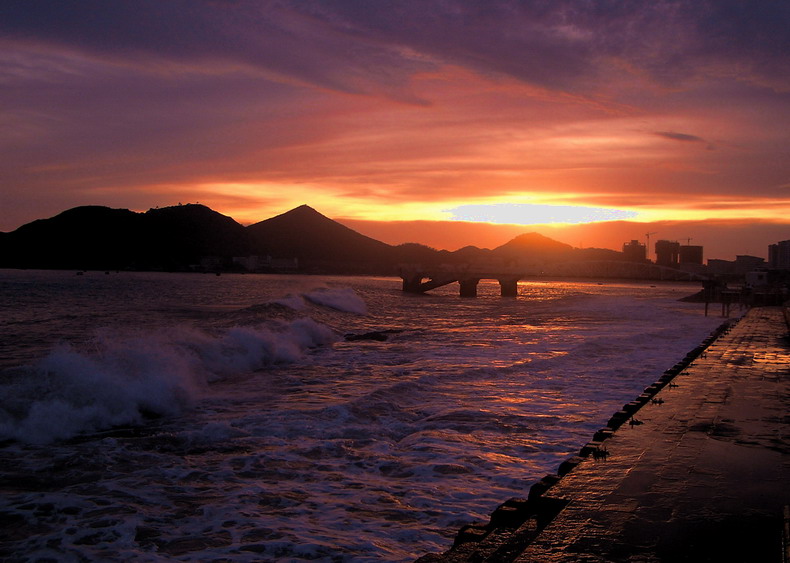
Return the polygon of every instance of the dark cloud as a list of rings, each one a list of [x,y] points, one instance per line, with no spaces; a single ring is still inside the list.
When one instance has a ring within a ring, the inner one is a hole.
[[[11,38],[66,45],[104,56],[164,58],[199,64],[208,60],[234,61],[324,87],[351,92],[397,91],[413,72],[444,62],[471,67],[483,72],[499,72],[545,87],[587,94],[595,89],[596,79],[613,73],[645,73],[665,85],[710,72],[743,80],[787,81],[790,9],[788,2],[765,0],[755,4],[732,0],[698,1],[657,0],[624,2],[609,0],[587,2],[552,0],[525,2],[491,0],[486,2],[405,0],[389,3],[354,0],[310,1],[261,1],[139,0],[135,2],[24,0],[6,0],[0,8],[0,33]]]
[[[254,150],[274,149],[315,139],[319,132],[309,130],[301,123],[283,120],[282,115],[293,105],[315,103],[316,96],[260,77],[252,78],[236,73],[223,73],[221,77],[191,72],[175,77],[142,69],[121,67],[88,61],[67,69],[61,59],[37,60],[34,74],[46,72],[46,78],[39,80],[24,77],[11,82],[14,87],[0,89],[3,116],[19,127],[17,135],[0,137],[0,147],[13,164],[0,173],[10,183],[13,179],[7,176],[16,170],[30,182],[41,176],[42,184],[51,183],[51,177],[41,171],[63,169],[82,186],[123,182],[173,181],[194,174],[205,174],[213,168],[218,174],[227,170],[230,160],[241,160]]]
[[[356,93],[374,93],[386,89],[391,96],[409,99],[409,94],[400,90],[408,75],[426,65],[403,57],[393,47],[376,42],[362,45],[359,37],[348,37],[317,19],[277,1],[212,2],[196,0],[109,2],[90,0],[81,3],[32,1],[9,1],[0,8],[0,33],[14,40],[70,47],[88,55],[146,65],[160,60],[172,61],[198,68],[203,65],[239,65],[271,74],[276,77],[343,92]]]
[[[108,185],[120,192],[173,183],[175,190],[203,183],[272,182],[324,186],[376,205],[414,201],[462,200],[524,192],[549,192],[565,185],[574,204],[581,195],[644,206],[669,194],[758,194],[788,181],[786,123],[790,104],[790,3],[785,1],[687,0],[511,0],[400,0],[391,3],[366,0],[80,0],[4,0],[0,5],[0,173],[4,209],[30,209],[28,196],[62,204],[70,191],[89,203],[92,192]],[[684,142],[720,147],[718,151],[699,151]]]
[[[655,132],[656,135],[669,139],[678,141],[687,142],[698,142],[705,143],[706,141],[699,137],[693,135],[675,132],[668,132]]]
[[[629,1],[603,0],[587,2],[552,0],[524,2],[491,0],[486,2],[404,0],[383,6],[363,0],[334,2],[299,2],[297,8],[355,37],[376,38],[385,43],[407,45],[445,61],[472,67],[484,72],[500,72],[540,86],[588,94],[597,86],[596,80],[612,74],[647,75],[660,84],[674,87],[695,77],[712,74],[745,80],[787,81],[788,61],[786,55],[790,47],[786,24],[790,19],[790,9],[787,2],[769,0],[756,5],[735,0],[708,1],[646,0]]]

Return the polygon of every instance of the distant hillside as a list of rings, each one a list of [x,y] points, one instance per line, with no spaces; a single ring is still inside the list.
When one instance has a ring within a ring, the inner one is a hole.
[[[417,243],[404,243],[393,248],[393,256],[397,263],[437,264],[443,261],[447,261],[445,257],[451,253],[444,251],[437,251],[436,249]]]
[[[622,253],[597,249],[579,250],[536,233],[526,233],[492,250],[469,246],[453,252],[434,249],[418,243],[408,243],[393,247],[352,230],[305,205],[247,227],[203,205],[187,204],[137,213],[129,210],[95,206],[87,206],[71,209],[51,218],[31,222],[10,233],[0,233],[0,267],[75,269],[128,269],[182,271],[203,263],[202,268],[239,269],[233,262],[234,257],[256,256],[262,258],[257,263],[267,267],[266,257],[277,259],[298,259],[298,271],[318,273],[396,274],[400,263],[431,265],[467,263],[548,262],[575,260],[617,260]]]
[[[302,205],[291,211],[246,227],[256,249],[260,252],[274,257],[287,258],[295,257],[302,261],[349,263],[361,262],[370,263],[392,263],[394,256],[391,246],[358,233],[326,217],[307,205]]]
[[[233,256],[245,256],[254,252],[253,245],[245,228],[230,217],[218,213],[203,205],[188,204],[181,206],[176,206],[149,210],[144,215],[145,235],[141,241],[144,258],[140,258],[141,264],[158,265],[167,269],[181,269],[191,264],[198,264],[202,257],[216,257],[228,264]]]
[[[86,206],[70,209],[54,217],[35,221],[5,235],[0,241],[0,266],[6,267],[72,269],[151,269],[184,270],[204,256],[217,256],[228,260],[233,256],[248,253],[250,249],[249,239],[244,227],[233,220],[202,205],[191,204],[182,206],[151,210],[143,214],[124,209],[114,209],[98,206]]]
[[[533,232],[520,235],[505,244],[493,249],[492,254],[498,257],[510,259],[525,257],[544,260],[548,259],[555,260],[569,257],[573,250],[571,246],[554,240],[538,233]]]
[[[41,268],[114,268],[125,267],[136,246],[131,236],[138,221],[137,214],[128,210],[94,206],[85,206],[67,210],[52,218],[37,220],[22,226],[4,237],[0,249],[0,264],[6,267]]]

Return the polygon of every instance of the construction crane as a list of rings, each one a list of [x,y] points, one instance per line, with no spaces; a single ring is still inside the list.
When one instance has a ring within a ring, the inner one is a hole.
[[[690,246],[690,241],[694,239],[692,237],[688,237],[686,238],[687,242],[687,246]]]

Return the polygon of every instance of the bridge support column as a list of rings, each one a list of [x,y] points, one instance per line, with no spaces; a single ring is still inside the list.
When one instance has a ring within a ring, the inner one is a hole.
[[[498,279],[501,289],[501,296],[506,297],[516,297],[518,294],[517,288],[518,278],[507,278],[505,279]]]
[[[473,279],[463,279],[459,280],[460,288],[460,297],[477,297],[477,286],[479,282],[479,279],[471,278]]]
[[[408,276],[404,275],[401,276],[403,281],[402,289],[404,292],[417,293],[424,293],[421,287],[423,276],[420,274],[416,274]]]

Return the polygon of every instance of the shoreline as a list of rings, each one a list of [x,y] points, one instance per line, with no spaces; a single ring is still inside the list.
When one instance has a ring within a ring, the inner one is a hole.
[[[661,490],[666,497],[660,501],[654,498],[657,492],[643,490],[654,478],[650,475],[676,463],[670,459],[662,461],[663,465],[643,467],[645,452],[652,453],[651,449],[676,451],[678,442],[689,432],[713,428],[707,435],[715,435],[715,430],[723,424],[719,418],[693,424],[688,422],[701,412],[707,412],[706,405],[721,406],[715,398],[676,388],[687,387],[686,381],[693,382],[692,372],[719,374],[726,367],[731,367],[727,375],[740,390],[740,363],[722,362],[722,358],[735,355],[737,346],[752,344],[763,346],[766,320],[759,311],[773,309],[768,330],[776,332],[776,320],[788,314],[788,307],[752,308],[742,319],[725,321],[681,360],[667,370],[632,401],[623,405],[577,454],[562,462],[555,473],[547,475],[530,487],[527,498],[510,498],[492,511],[489,522],[466,525],[459,530],[451,548],[443,553],[426,554],[416,560],[420,563],[437,563],[473,561],[529,561],[574,562],[581,554],[596,558],[613,557],[612,549],[620,554],[615,560],[630,561],[621,552],[639,553],[640,561],[662,561],[654,552],[675,549],[656,540],[651,550],[643,541],[636,542],[622,531],[640,520],[639,508],[648,513],[652,502],[663,502],[672,514],[673,488]],[[620,530],[609,534],[597,530],[590,522],[600,519],[605,521],[610,510],[623,516]],[[670,403],[681,405],[677,400],[687,393],[686,402],[700,408],[695,414],[679,406],[677,413],[663,406]],[[629,474],[643,472],[645,476],[635,489],[633,484],[623,486]],[[738,425],[737,412],[728,425],[749,430],[747,420]],[[633,489],[635,498],[625,502],[622,492]],[[741,326],[744,322],[741,332],[748,333],[746,337],[732,336]],[[785,323],[783,336],[773,335],[778,340],[786,340],[787,327]],[[694,514],[689,517],[689,527],[697,526]],[[762,332],[760,337],[749,337],[750,331]],[[641,431],[652,439],[636,439]],[[670,526],[658,518],[656,526]],[[684,475],[674,475],[673,479],[683,481]],[[598,504],[591,503],[590,498],[598,498]],[[672,432],[665,432],[664,427],[673,427]]]

